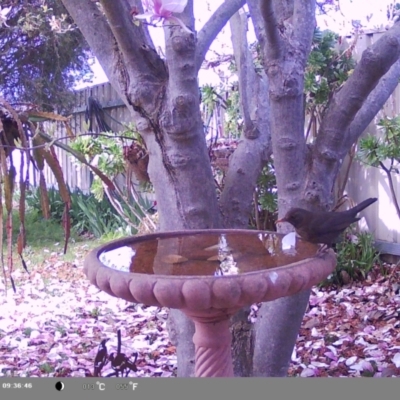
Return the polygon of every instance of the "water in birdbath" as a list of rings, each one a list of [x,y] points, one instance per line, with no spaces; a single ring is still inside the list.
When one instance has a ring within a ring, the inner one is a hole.
[[[111,242],[109,247],[99,255],[99,259],[105,266],[122,271],[137,273],[165,275],[186,275],[190,276],[207,275],[229,275],[279,267],[315,256],[318,246],[307,242],[297,241],[294,250],[282,250],[282,236],[269,233],[262,233],[249,231],[244,233],[181,233],[167,237],[153,237],[149,240],[145,237],[127,238],[124,242],[124,246],[113,247]]]

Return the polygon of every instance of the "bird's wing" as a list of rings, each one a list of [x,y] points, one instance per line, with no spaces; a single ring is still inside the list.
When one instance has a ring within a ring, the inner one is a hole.
[[[333,231],[328,233],[324,233],[318,236],[318,242],[321,243],[331,244],[336,242],[340,236],[343,232],[343,230],[338,230],[340,231]]]
[[[338,219],[339,215],[334,215],[332,214],[328,216],[326,215],[321,215],[321,218],[316,218],[311,221],[310,227],[315,234],[323,236],[324,234],[331,235],[335,233],[339,234],[347,228],[351,224],[359,220],[360,219],[355,217],[348,215],[346,219],[339,218]]]

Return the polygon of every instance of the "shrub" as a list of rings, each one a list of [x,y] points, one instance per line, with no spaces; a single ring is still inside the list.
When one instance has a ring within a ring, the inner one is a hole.
[[[335,271],[324,281],[322,285],[336,284],[341,285],[349,283],[352,280],[364,280],[373,267],[379,262],[379,254],[375,248],[372,234],[368,233],[361,233],[356,235],[352,234],[347,231],[344,236],[344,240],[336,244],[337,264]]]
[[[99,237],[117,230],[121,228],[125,230],[127,225],[121,216],[116,212],[106,196],[99,202],[93,194],[84,194],[80,189],[76,189],[70,193],[71,201],[70,217],[71,219],[71,227],[76,230],[78,234],[89,233]],[[48,193],[51,219],[56,222],[61,223],[64,206],[62,199],[58,190],[54,188],[49,188]],[[28,207],[35,212],[39,217],[43,218],[40,199],[40,188],[31,188],[27,193],[26,199]]]

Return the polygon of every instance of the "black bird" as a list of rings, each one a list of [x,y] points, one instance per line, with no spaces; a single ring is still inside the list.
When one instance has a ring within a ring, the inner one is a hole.
[[[329,248],[335,243],[342,232],[353,223],[358,221],[357,214],[368,206],[377,201],[377,198],[370,198],[365,200],[356,206],[346,211],[340,212],[309,211],[301,208],[293,208],[288,211],[286,215],[276,222],[287,222],[294,226],[297,234],[304,240],[313,243],[325,244]]]

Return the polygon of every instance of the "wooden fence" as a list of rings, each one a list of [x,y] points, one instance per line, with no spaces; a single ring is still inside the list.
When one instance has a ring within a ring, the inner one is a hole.
[[[109,83],[106,83],[81,90],[76,92],[75,101],[76,105],[72,114],[71,123],[71,127],[75,134],[85,133],[89,128],[86,122],[85,113],[89,97],[92,97],[98,100],[107,114],[107,122],[111,129],[116,132],[120,131],[122,127],[121,124],[128,123],[130,119],[129,111],[122,101],[121,101],[116,92]],[[88,167],[75,162],[72,156],[68,153],[57,147],[55,150],[63,171],[65,180],[71,189],[79,188],[86,193],[90,192],[90,188],[92,180],[92,173]],[[50,169],[46,165],[45,172],[46,181],[49,187],[57,185],[55,178]],[[69,140],[65,138],[67,134],[62,124],[57,124],[55,135],[66,139],[59,140],[67,144]],[[96,130],[96,124],[93,120],[94,128]],[[51,127],[51,123],[46,126]]]
[[[107,123],[113,132],[123,131],[125,126],[132,120],[128,109],[119,97],[117,93],[112,87],[110,83],[105,83],[77,91],[75,95],[75,107],[72,114],[71,122],[71,127],[76,136],[80,133],[85,133],[88,129],[85,113],[89,98],[91,97],[97,100],[101,105],[105,113],[105,118]],[[65,180],[71,189],[78,188],[87,193],[89,192],[92,180],[92,173],[88,167],[77,163],[71,155],[56,146],[55,150],[63,171]],[[205,128],[205,133],[208,138],[213,137],[224,138],[230,135],[224,131],[224,108],[217,106],[215,110],[212,114],[208,114],[204,107],[203,114],[204,120],[207,125]],[[51,170],[46,165],[44,173],[48,187],[57,187],[57,183]],[[57,124],[55,129],[54,136],[64,138],[59,141],[68,144],[67,134],[62,124]],[[93,131],[100,132],[94,119],[93,122]],[[47,126],[49,130],[54,130],[54,124],[48,122]],[[33,182],[38,182],[37,177],[34,177]]]
[[[367,168],[356,161],[352,162],[346,192],[353,201],[357,203],[369,197],[378,197],[379,201],[364,211],[366,226],[374,235],[377,240],[382,242],[381,248],[389,253],[400,255],[400,245],[393,247],[390,243],[400,243],[400,222],[391,199],[387,178],[383,172],[375,168]],[[90,96],[99,101],[106,113],[108,123],[113,131],[117,132],[122,130],[122,124],[127,124],[131,120],[129,112],[109,83],[105,83],[82,90],[76,92],[76,104],[71,121],[72,127],[75,133],[85,132],[88,128],[85,119],[85,110]],[[85,192],[89,192],[92,178],[91,171],[85,166],[78,166],[72,163],[71,158],[67,153],[57,148],[56,151],[63,169],[67,183],[72,188],[78,187]],[[377,130],[376,123],[383,115],[394,116],[400,113],[400,87],[398,87],[375,119],[366,130],[365,133],[379,134]],[[204,120],[208,125],[205,134],[214,136],[218,133],[220,138],[229,134],[223,131],[224,111],[223,107],[218,107],[211,117],[204,114]],[[376,41],[385,32],[364,33],[358,38],[354,54],[355,58],[359,59],[364,49]],[[45,176],[49,186],[56,185],[53,175],[50,170],[46,167]],[[393,176],[396,194],[400,199],[400,182],[398,176]],[[67,136],[62,127],[57,126],[56,136]],[[343,170],[339,177],[339,182],[343,177]]]

